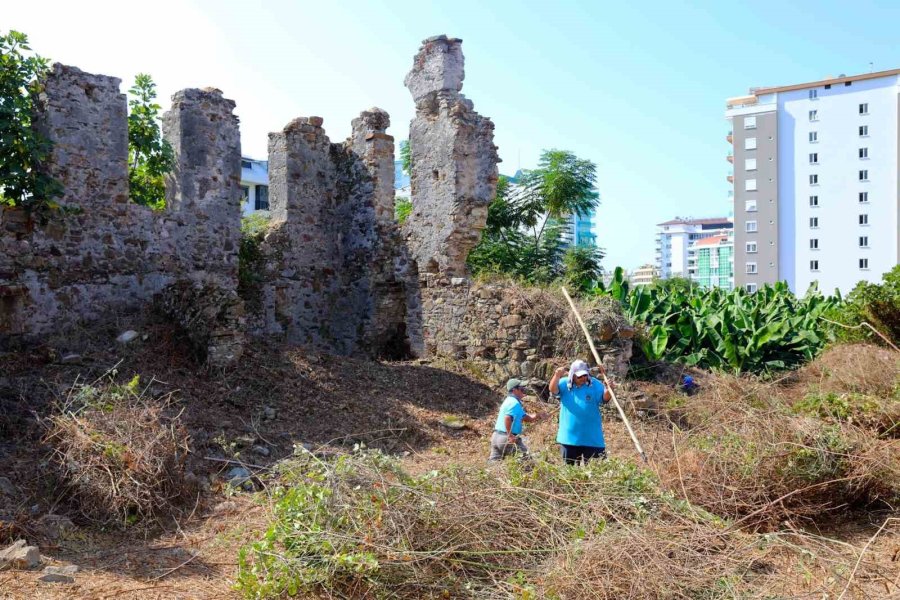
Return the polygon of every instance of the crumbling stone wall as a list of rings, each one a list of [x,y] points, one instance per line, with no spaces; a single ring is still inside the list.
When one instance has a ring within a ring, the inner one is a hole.
[[[578,357],[594,363],[583,335],[562,295],[536,288],[524,288],[508,281],[475,283],[465,278],[451,278],[438,274],[426,274],[423,278],[423,288],[426,352],[430,355],[444,356],[473,362],[500,384],[510,377],[548,381],[554,369]],[[634,332],[615,301],[600,299],[582,304],[580,310],[593,336],[607,372],[623,378],[626,374],[632,353],[632,339]]]
[[[406,283],[403,277],[406,262],[400,247],[399,231],[393,218],[394,198],[393,138],[385,132],[390,123],[387,112],[373,107],[352,122],[352,135],[345,143],[331,143],[322,126],[321,117],[297,118],[280,131],[269,135],[269,181],[272,228],[263,241],[264,271],[261,287],[262,310],[253,321],[252,330],[259,334],[280,334],[291,342],[313,345],[341,355],[360,351],[376,356],[400,357],[408,353],[405,328]]]
[[[410,125],[409,139],[412,159],[411,190],[413,208],[405,228],[411,256],[416,262],[419,273],[441,273],[457,277],[466,275],[465,262],[469,252],[478,242],[487,217],[487,209],[495,194],[499,159],[493,140],[493,122],[474,111],[473,103],[460,93],[464,76],[464,61],[461,48],[462,40],[441,35],[425,39],[414,60],[413,68],[404,80],[416,104],[416,115]]]
[[[5,208],[0,215],[0,346],[16,339],[37,337],[120,311],[131,311],[151,302],[154,296],[181,279],[217,284],[236,302],[236,245],[239,228],[239,184],[240,154],[237,119],[232,113],[234,103],[223,98],[218,90],[184,90],[173,97],[174,106],[164,121],[165,136],[175,145],[178,166],[169,187],[169,207],[159,214],[129,201],[126,97],[119,91],[120,79],[86,73],[73,67],[56,64],[48,75],[38,101],[36,128],[54,143],[52,153],[43,167],[63,184],[62,204],[79,210],[45,225],[35,223],[21,210]]]

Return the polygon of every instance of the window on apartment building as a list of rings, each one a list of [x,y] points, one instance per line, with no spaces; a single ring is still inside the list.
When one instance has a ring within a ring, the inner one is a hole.
[[[862,137],[867,137],[868,135],[868,127],[869,126],[865,125],[863,126],[859,126],[859,136]]]
[[[745,224],[745,231],[748,232],[757,232],[758,228],[757,221],[753,220],[751,221],[747,221]]]
[[[868,114],[868,103],[863,103],[859,104],[859,114],[864,115]]]
[[[269,210],[269,189],[267,185],[257,185],[256,189],[255,206],[256,210]]]
[[[251,161],[241,159],[241,164],[242,168],[247,169],[251,169],[252,165]]]
[[[757,201],[755,200],[746,200],[745,203],[745,211],[748,212],[756,212],[757,210]]]
[[[809,156],[809,160],[810,164],[818,164],[818,154],[816,153],[810,153]]]
[[[810,224],[810,228],[818,228],[818,217],[810,217],[809,224]]]
[[[868,225],[868,215],[866,214],[860,214],[859,217],[859,225]]]
[[[757,169],[757,158],[746,158],[745,161],[745,171],[752,171]]]
[[[755,274],[758,272],[757,269],[757,263],[753,262],[747,262],[745,266],[746,271],[746,274]]]
[[[745,283],[745,288],[748,293],[755,293],[757,290],[757,284],[755,283],[747,283],[746,285]]]
[[[813,271],[819,271],[819,261],[817,260],[811,260],[810,263],[810,270]]]
[[[862,181],[868,181],[869,177],[868,176],[868,171],[866,170],[860,170],[859,173],[859,180]]]
[[[744,118],[744,129],[755,129],[757,125],[755,116],[749,116]]]
[[[813,239],[810,239],[809,244],[811,250],[818,250],[819,248],[819,240],[815,238],[811,238]]]
[[[859,192],[858,199],[859,203],[868,203],[868,192]]]
[[[757,137],[747,137],[744,142],[744,146],[745,150],[755,150],[757,147]]]
[[[818,175],[816,174],[813,174],[809,175],[809,181],[810,185],[817,185],[818,183]]]
[[[845,87],[850,87],[852,85],[852,81],[848,81],[844,82]]]
[[[817,195],[813,195],[809,197],[809,203],[811,207],[818,207],[819,205],[819,199]]]
[[[809,137],[809,142],[812,143],[817,143],[818,141],[818,135],[816,131],[812,131],[808,133]]]
[[[753,241],[755,242],[746,242],[746,252],[749,253],[757,253],[758,249],[757,248],[757,242]]]
[[[810,89],[809,92],[809,99],[814,100],[812,99],[817,99],[817,90],[815,89]]]
[[[246,202],[249,198],[249,187],[247,186],[242,186],[244,185],[240,186],[241,194],[241,203]]]
[[[817,110],[810,110],[809,113],[809,121],[811,122],[818,121],[818,114]]]
[[[868,265],[868,258],[863,258],[859,259],[859,268],[862,270],[868,270],[869,266]]]
[[[748,179],[746,180],[745,181],[745,191],[756,191],[757,189],[757,180],[755,179]]]
[[[859,148],[859,158],[862,159],[867,159],[868,157],[868,148],[866,147],[862,147],[864,148]]]
[[[863,248],[867,248],[869,247],[868,238],[867,236],[860,236],[859,239],[859,247]]]

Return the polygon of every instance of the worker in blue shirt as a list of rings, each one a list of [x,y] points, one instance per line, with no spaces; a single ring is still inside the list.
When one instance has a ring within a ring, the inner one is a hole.
[[[523,457],[528,456],[528,450],[521,437],[522,427],[523,422],[532,422],[544,417],[543,413],[528,414],[520,401],[528,394],[521,380],[513,378],[506,383],[507,396],[500,407],[491,440],[489,461],[499,461],[511,454],[521,453]]]
[[[569,368],[561,367],[556,370],[549,384],[549,389],[552,394],[560,396],[560,407],[559,426],[557,441],[561,447],[562,456],[566,464],[577,464],[580,460],[586,462],[594,458],[606,458],[605,441],[602,426],[601,405],[609,401],[612,396],[602,382],[591,376],[587,363],[581,360],[575,360]]]

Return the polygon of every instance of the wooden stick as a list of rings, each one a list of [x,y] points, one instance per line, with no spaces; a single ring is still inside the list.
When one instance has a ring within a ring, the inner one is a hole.
[[[610,392],[612,400],[620,416],[624,423],[637,451],[646,464],[648,459],[637,438],[624,411],[621,406],[609,381],[602,363],[591,336],[574,302],[565,288],[566,287],[560,287],[571,308],[586,338],[605,385]]]

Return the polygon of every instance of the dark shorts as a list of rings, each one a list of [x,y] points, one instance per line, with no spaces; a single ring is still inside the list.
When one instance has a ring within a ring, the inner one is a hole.
[[[566,464],[574,465],[582,460],[586,463],[590,460],[595,458],[606,459],[606,454],[605,447],[581,446],[560,444],[562,456]]]

